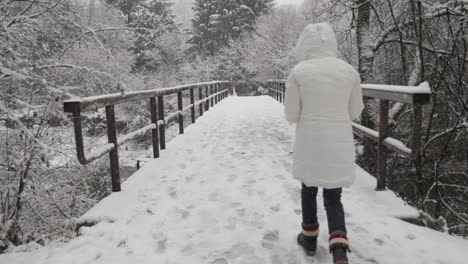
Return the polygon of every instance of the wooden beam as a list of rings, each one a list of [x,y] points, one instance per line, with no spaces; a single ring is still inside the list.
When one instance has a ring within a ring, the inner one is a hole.
[[[211,85],[217,83],[223,83],[226,81],[216,81],[212,82],[207,82],[194,84],[190,84],[174,87],[158,89],[149,90],[135,91],[128,92],[123,94],[119,93],[97,96],[85,97],[87,98],[73,99],[64,101],[64,111],[70,113],[77,112],[75,111],[79,110],[83,112],[94,110],[108,106],[139,100],[148,99],[154,97],[162,96],[184,91],[193,88],[198,87],[202,85]]]

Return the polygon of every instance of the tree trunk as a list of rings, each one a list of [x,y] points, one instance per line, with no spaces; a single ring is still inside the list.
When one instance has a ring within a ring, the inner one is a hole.
[[[362,83],[368,82],[371,78],[373,68],[374,54],[370,37],[370,2],[367,0],[355,0],[355,5],[358,6],[357,11],[356,32],[358,53],[359,71]],[[366,169],[371,170],[371,168],[375,168],[375,147],[372,141],[364,137],[364,147],[365,151],[363,156]],[[362,125],[363,125],[374,130],[376,125],[373,119],[371,104],[370,99],[364,99],[365,108],[362,113],[361,120]]]

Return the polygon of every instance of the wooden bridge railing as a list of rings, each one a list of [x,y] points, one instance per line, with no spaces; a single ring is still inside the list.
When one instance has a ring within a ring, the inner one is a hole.
[[[112,191],[116,192],[121,190],[119,167],[118,147],[140,135],[152,130],[152,138],[153,154],[154,158],[158,158],[160,154],[158,148],[165,149],[166,145],[165,133],[166,125],[170,120],[177,119],[179,127],[179,133],[183,135],[184,131],[183,116],[185,111],[190,109],[192,123],[194,123],[196,118],[195,112],[198,105],[200,116],[211,107],[219,102],[227,96],[229,91],[228,86],[229,82],[225,81],[213,81],[160,89],[136,91],[129,92],[122,94],[120,93],[89,97],[64,101],[64,111],[72,114],[74,129],[77,154],[78,159],[81,164],[88,164],[108,153],[110,157],[110,165],[112,181]],[[116,122],[114,108],[115,105],[127,102],[149,100],[150,105],[149,109],[151,116],[151,123],[144,127],[123,136],[117,137]],[[81,121],[81,112],[96,111],[101,108],[106,108],[106,117],[108,144],[104,145],[89,153],[85,154]],[[177,94],[177,111],[171,114],[166,117],[164,110],[164,96]],[[184,107],[182,98],[183,92],[189,90],[190,104]],[[195,90],[198,90],[198,100],[195,102]]]
[[[386,186],[387,149],[393,150],[403,157],[416,161],[420,158],[422,119],[422,105],[429,103],[431,94],[430,87],[426,82],[418,86],[402,86],[386,85],[362,84],[363,96],[380,100],[379,115],[379,132],[356,123],[352,123],[353,130],[355,134],[362,137],[366,137],[378,143],[377,170],[377,190],[384,190]],[[394,138],[388,137],[389,125],[389,101],[404,103],[413,105],[413,122],[412,131],[411,148],[409,148],[402,142]],[[285,99],[285,80],[270,80],[267,84],[270,96],[283,103]]]

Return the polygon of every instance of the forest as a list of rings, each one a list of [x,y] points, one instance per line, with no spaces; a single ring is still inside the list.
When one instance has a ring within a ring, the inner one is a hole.
[[[468,2],[463,0],[306,0],[300,5],[278,5],[272,0],[77,0],[0,0],[0,254],[25,245],[40,246],[56,241],[66,241],[75,236],[76,219],[111,192],[108,159],[103,158],[89,165],[79,165],[76,156],[71,119],[63,111],[63,100],[109,93],[152,89],[211,80],[227,80],[235,83],[238,94],[246,96],[261,95],[268,79],[285,79],[295,63],[292,53],[298,37],[305,25],[323,21],[331,24],[337,33],[341,58],[354,66],[359,71],[363,83],[388,84],[416,86],[426,80],[432,88],[431,103],[424,107],[422,157],[413,162],[392,153],[388,167],[388,186],[407,202],[420,210],[418,224],[457,236],[468,237],[468,32]],[[393,103],[390,110],[391,136],[405,143],[410,142],[413,106]],[[140,128],[150,119],[146,106],[128,103],[117,109],[119,134]],[[123,150],[124,179],[136,170],[136,162],[150,159],[149,135],[144,135]],[[105,112],[97,111],[84,116],[83,124],[89,148],[105,142]],[[356,163],[375,176],[375,144],[359,141],[359,157]],[[366,108],[359,122],[371,128],[376,128],[378,121],[378,105],[374,100],[365,99]],[[175,109],[175,105],[169,105],[167,111]]]

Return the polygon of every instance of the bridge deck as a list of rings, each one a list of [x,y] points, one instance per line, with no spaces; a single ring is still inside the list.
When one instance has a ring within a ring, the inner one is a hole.
[[[150,162],[123,184],[123,191],[109,196],[83,216],[81,220],[102,220],[99,224],[89,228],[83,227],[81,236],[64,245],[44,248],[28,253],[0,255],[0,263],[209,263],[213,264],[234,263],[258,264],[267,263],[332,263],[327,250],[327,227],[323,208],[318,212],[321,223],[320,248],[315,258],[305,257],[295,241],[300,224],[300,183],[290,177],[292,136],[293,130],[284,119],[281,105],[269,97],[230,97],[217,105],[186,130],[186,134],[176,137],[161,154],[161,158]],[[351,263],[465,263],[464,250],[468,249],[468,241],[403,222],[395,217],[414,217],[418,211],[406,205],[391,192],[374,192],[375,180],[356,165],[359,176],[354,186],[345,190],[343,196],[352,248]]]

